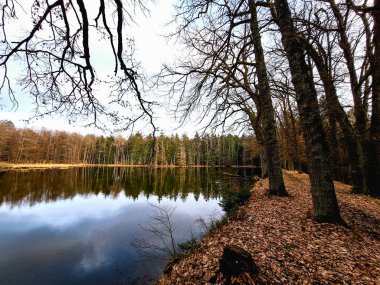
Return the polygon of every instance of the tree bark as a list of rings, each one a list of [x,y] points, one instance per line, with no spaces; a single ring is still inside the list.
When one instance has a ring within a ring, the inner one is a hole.
[[[261,177],[263,178],[267,178],[268,176],[268,165],[267,152],[265,151],[263,134],[263,130],[259,121],[258,116],[255,115],[250,109],[243,107],[242,106],[242,111],[245,112],[248,117],[255,134],[257,142],[260,147],[260,155]],[[260,104],[261,103],[257,102],[253,94],[250,94],[251,98],[255,101],[255,105],[259,108]]]
[[[309,169],[313,207],[313,216],[315,220],[322,222],[329,222],[338,223],[342,222],[333,183],[331,164],[329,160],[329,152],[325,133],[323,127],[317,99],[317,95],[314,84],[310,75],[310,68],[307,64],[304,55],[304,51],[299,41],[296,28],[294,26],[287,0],[275,0],[276,16],[276,21],[280,30],[282,41],[289,64],[292,77],[292,82],[296,91],[296,99],[305,138],[309,165]]]
[[[367,194],[368,192],[365,166],[364,163],[364,151],[360,142],[357,137],[354,129],[349,120],[347,115],[339,101],[332,77],[323,59],[313,47],[306,39],[300,38],[301,41],[307,52],[313,60],[320,76],[324,87],[326,98],[329,117],[334,116],[341,128],[346,145],[348,150],[351,168],[351,177],[353,188],[352,192],[357,194],[362,193]]]
[[[376,196],[380,196],[380,0],[374,0],[374,9],[373,13],[374,23],[374,36],[373,40],[374,50],[374,55],[372,61],[372,67],[373,72],[372,77],[372,114],[371,118],[370,139],[371,152],[370,167],[370,194]]]
[[[260,156],[261,174],[261,178],[267,178],[268,176],[268,164],[267,153],[264,148],[260,152]]]
[[[264,143],[268,165],[268,174],[269,184],[268,195],[274,195],[284,196],[288,195],[284,183],[281,167],[281,162],[276,130],[273,105],[272,103],[271,94],[264,55],[258,23],[255,0],[248,0],[251,18],[250,25],[254,49],[256,64],[256,69],[258,80],[259,99],[261,104]]]

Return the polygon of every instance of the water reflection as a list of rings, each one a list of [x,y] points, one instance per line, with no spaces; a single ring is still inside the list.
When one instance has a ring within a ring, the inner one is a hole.
[[[218,201],[223,187],[233,182],[227,177],[223,177],[220,171],[209,169],[168,169],[78,168],[76,169],[1,173],[0,180],[0,275],[1,284],[145,284],[154,280],[165,266],[165,262],[156,260],[142,262],[131,244],[136,238],[146,237],[146,233],[138,226],[147,222],[152,210],[148,203],[177,207],[172,221],[176,224],[175,238],[178,243],[189,238],[190,228],[196,232],[194,221],[200,217],[206,217],[220,210]]]
[[[101,194],[112,197],[116,197],[123,191],[126,197],[137,199],[141,193],[148,198],[151,195],[156,195],[160,199],[165,197],[175,200],[179,198],[185,200],[189,193],[193,193],[196,200],[202,195],[206,199],[213,199],[218,197],[220,190],[213,182],[217,179],[223,179],[220,175],[220,171],[209,169],[158,169],[136,168],[72,168],[74,169],[61,170],[55,169],[30,171],[26,172],[12,171],[0,173],[0,205],[4,203],[8,203],[14,206],[24,204],[33,205],[36,203],[53,201],[72,198],[78,195]]]

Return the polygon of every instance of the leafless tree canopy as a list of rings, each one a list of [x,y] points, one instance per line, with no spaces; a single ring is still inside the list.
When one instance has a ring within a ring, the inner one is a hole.
[[[375,136],[369,136],[369,129],[375,130],[369,123],[369,116],[375,126],[377,93],[371,92],[371,84],[374,80],[375,53],[374,46],[374,6],[372,1],[339,1],[331,0],[297,1],[276,0],[272,1],[236,0],[231,1],[217,0],[178,1],[176,21],[179,27],[176,34],[186,46],[187,54],[181,58],[176,66],[165,68],[161,76],[171,84],[170,94],[179,94],[176,112],[187,118],[194,110],[202,112],[204,118],[209,118],[217,126],[224,126],[228,119],[234,118],[233,123],[242,122],[235,118],[243,118],[254,127],[260,124],[268,139],[269,128],[265,128],[265,121],[270,126],[271,109],[271,95],[280,106],[284,117],[291,115],[286,128],[292,127],[293,131],[286,134],[292,141],[296,141],[295,115],[299,118],[308,156],[308,164],[312,179],[312,188],[315,216],[326,217],[330,220],[340,221],[339,211],[334,193],[325,201],[319,202],[320,190],[330,194],[334,192],[330,168],[330,148],[334,149],[338,123],[344,135],[345,146],[352,153],[350,161],[355,192],[370,193],[375,192],[367,187],[368,144],[376,145]],[[348,112],[350,108],[354,119],[349,121]],[[259,39],[265,35],[263,48]],[[295,101],[298,110],[291,109]],[[322,101],[326,103],[321,114]],[[282,124],[280,114],[278,122]],[[276,137],[274,131],[271,140]],[[266,70],[265,61],[269,62]],[[329,123],[325,124],[327,116]],[[329,134],[327,139],[326,128]],[[297,145],[292,143],[297,150]]]
[[[185,46],[188,54],[180,59],[175,67],[166,66],[161,74],[164,84],[169,84],[173,88],[169,91],[178,101],[176,112],[182,115],[181,119],[185,120],[195,111],[201,113],[200,119],[209,119],[208,126],[219,127],[229,130],[228,122],[234,121],[232,129],[239,125],[250,125],[256,114],[255,102],[258,98],[255,88],[255,67],[250,35],[248,31],[249,16],[239,13],[247,8],[244,1],[209,1],[179,1],[178,12],[176,19],[178,26],[176,35]],[[246,111],[242,117],[241,109]]]
[[[128,23],[133,22],[134,12],[138,9],[145,13],[148,13],[145,0],[133,0],[129,1],[113,0],[109,1],[61,0],[52,1],[44,0],[36,0],[29,2],[31,6],[25,5],[24,1],[12,0],[3,0],[0,5],[1,44],[0,45],[1,91],[8,94],[15,107],[19,101],[15,83],[15,76],[12,71],[15,65],[21,67],[22,71],[20,85],[32,95],[38,116],[53,113],[62,113],[68,115],[72,121],[79,116],[90,118],[90,123],[99,126],[99,117],[103,115],[117,123],[123,123],[122,127],[126,127],[143,117],[148,119],[154,128],[151,108],[154,103],[144,100],[141,90],[142,75],[138,73],[138,65],[133,58],[134,46],[134,40],[128,37]],[[113,73],[106,77],[100,74],[105,71],[96,66],[95,61],[99,60],[99,54],[94,55],[94,51],[100,40],[107,45],[108,50],[101,50],[105,53],[108,52],[112,55],[114,68]],[[12,26],[17,26],[21,19],[30,17],[32,21],[25,32],[18,25],[17,35],[12,34]],[[100,94],[99,84],[108,84],[107,94]],[[117,107],[113,109],[109,107],[113,105]]]

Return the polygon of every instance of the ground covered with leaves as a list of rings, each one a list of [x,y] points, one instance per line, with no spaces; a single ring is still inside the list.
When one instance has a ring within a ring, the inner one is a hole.
[[[172,267],[167,274],[162,275],[158,284],[226,284],[225,278],[219,271],[219,261],[224,247],[228,245],[237,245],[250,252],[260,271],[258,275],[254,277],[251,284],[380,284],[380,200],[363,195],[357,195],[351,194],[351,186],[336,181],[335,186],[343,219],[347,222],[347,227],[323,223],[319,224],[311,219],[311,200],[309,176],[290,171],[284,171],[285,183],[290,197],[269,197],[265,195],[265,191],[268,187],[268,180],[260,180],[254,186],[250,200],[241,208],[237,217],[230,219],[224,226],[213,231],[201,241],[199,247]]]

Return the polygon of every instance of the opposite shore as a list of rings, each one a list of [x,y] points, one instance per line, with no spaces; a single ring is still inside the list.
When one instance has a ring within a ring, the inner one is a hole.
[[[109,167],[132,168],[148,168],[152,167],[157,168],[215,168],[223,168],[227,167],[236,168],[257,168],[256,166],[238,165],[232,165],[228,166],[224,165],[186,165],[182,166],[174,165],[145,165],[147,164],[141,165],[135,164],[131,165],[125,164],[97,164],[75,163],[71,164],[65,163],[59,164],[61,163],[19,163],[21,164],[12,163],[0,162],[0,171],[15,170],[52,169],[64,169],[80,167]]]

